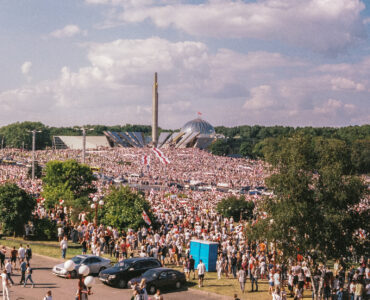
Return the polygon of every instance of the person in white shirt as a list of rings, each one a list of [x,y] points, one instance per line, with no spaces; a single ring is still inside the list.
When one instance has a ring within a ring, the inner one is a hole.
[[[198,264],[197,268],[199,283],[199,287],[203,287],[203,284],[205,272],[205,266],[201,259]]]
[[[21,261],[24,260],[25,260],[25,255],[26,251],[24,247],[23,247],[21,243],[20,246],[18,250],[18,253],[19,265]]]
[[[10,281],[13,286],[14,284],[14,283],[11,277],[12,269],[12,265],[10,260],[9,259],[5,266],[6,273],[8,281]]]
[[[3,273],[1,274],[2,280],[3,296],[3,300],[10,300],[9,295],[9,289],[8,289],[10,285],[8,279],[8,275],[6,270],[3,270]]]
[[[64,237],[62,241],[60,243],[60,247],[62,251],[62,258],[65,259],[68,246],[67,237]]]

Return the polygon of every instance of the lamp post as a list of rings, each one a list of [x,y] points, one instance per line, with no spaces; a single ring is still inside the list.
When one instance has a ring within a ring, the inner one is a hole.
[[[28,131],[32,133],[32,180],[36,179],[35,178],[35,147],[36,137],[36,133],[40,133],[42,131],[33,130],[32,131]]]
[[[94,224],[95,228],[97,226],[98,212],[98,206],[102,206],[104,205],[104,201],[102,200],[99,201],[99,197],[98,196],[94,196],[93,201],[95,203],[91,204],[91,208],[94,209],[95,209],[95,213]]]
[[[89,267],[85,265],[81,265],[78,270],[79,281],[78,284],[78,299],[80,300],[82,299],[82,295],[85,285],[88,289],[87,293],[90,294],[90,290],[92,286],[94,283],[94,277],[90,276],[87,275],[91,272],[90,271]],[[73,271],[75,268],[75,263],[71,260],[69,260],[64,263],[64,268],[69,272]]]
[[[86,131],[89,130],[95,130],[92,128],[86,128],[83,126],[79,128],[76,128],[82,131],[83,138],[82,143],[83,150],[82,155],[82,163],[85,164],[86,150]]]

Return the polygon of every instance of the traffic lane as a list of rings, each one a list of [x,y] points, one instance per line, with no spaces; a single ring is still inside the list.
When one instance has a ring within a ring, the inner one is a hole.
[[[53,300],[61,300],[74,299],[77,291],[78,283],[78,279],[67,279],[58,277],[52,274],[52,267],[57,264],[63,262],[63,260],[61,260],[35,255],[31,261],[31,266],[34,270],[32,276],[35,286],[33,289],[29,284],[25,289],[23,286],[18,285],[20,278],[20,273],[17,269],[12,277],[15,285],[10,288],[11,299],[23,300],[39,300],[43,298],[48,290],[52,290]],[[130,299],[132,295],[132,291],[129,289],[119,289],[108,286],[104,284],[95,276],[95,283],[92,289],[93,294],[88,299],[97,300],[107,298],[110,300],[115,300]],[[165,299],[184,300],[188,300],[192,298],[196,298],[208,300],[221,299],[231,299],[213,294],[207,294],[190,289],[163,293]]]

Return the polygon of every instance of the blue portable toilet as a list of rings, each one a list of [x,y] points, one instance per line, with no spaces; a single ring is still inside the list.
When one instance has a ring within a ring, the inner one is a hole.
[[[190,253],[195,261],[195,269],[199,263],[200,258],[201,259],[205,265],[206,269],[207,272],[211,272],[216,271],[216,266],[218,250],[218,243],[214,242],[199,240],[191,240],[190,243]]]

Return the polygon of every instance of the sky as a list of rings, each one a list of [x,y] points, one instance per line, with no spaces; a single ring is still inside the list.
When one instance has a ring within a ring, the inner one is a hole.
[[[0,126],[19,121],[40,121],[49,126],[65,126],[91,124],[120,125],[129,124],[151,124],[152,87],[154,72],[158,72],[159,88],[159,125],[163,128],[177,129],[201,112],[203,118],[215,126],[257,125],[312,126],[341,126],[370,124],[370,0],[364,0],[101,0],[1,0],[0,8]]]

